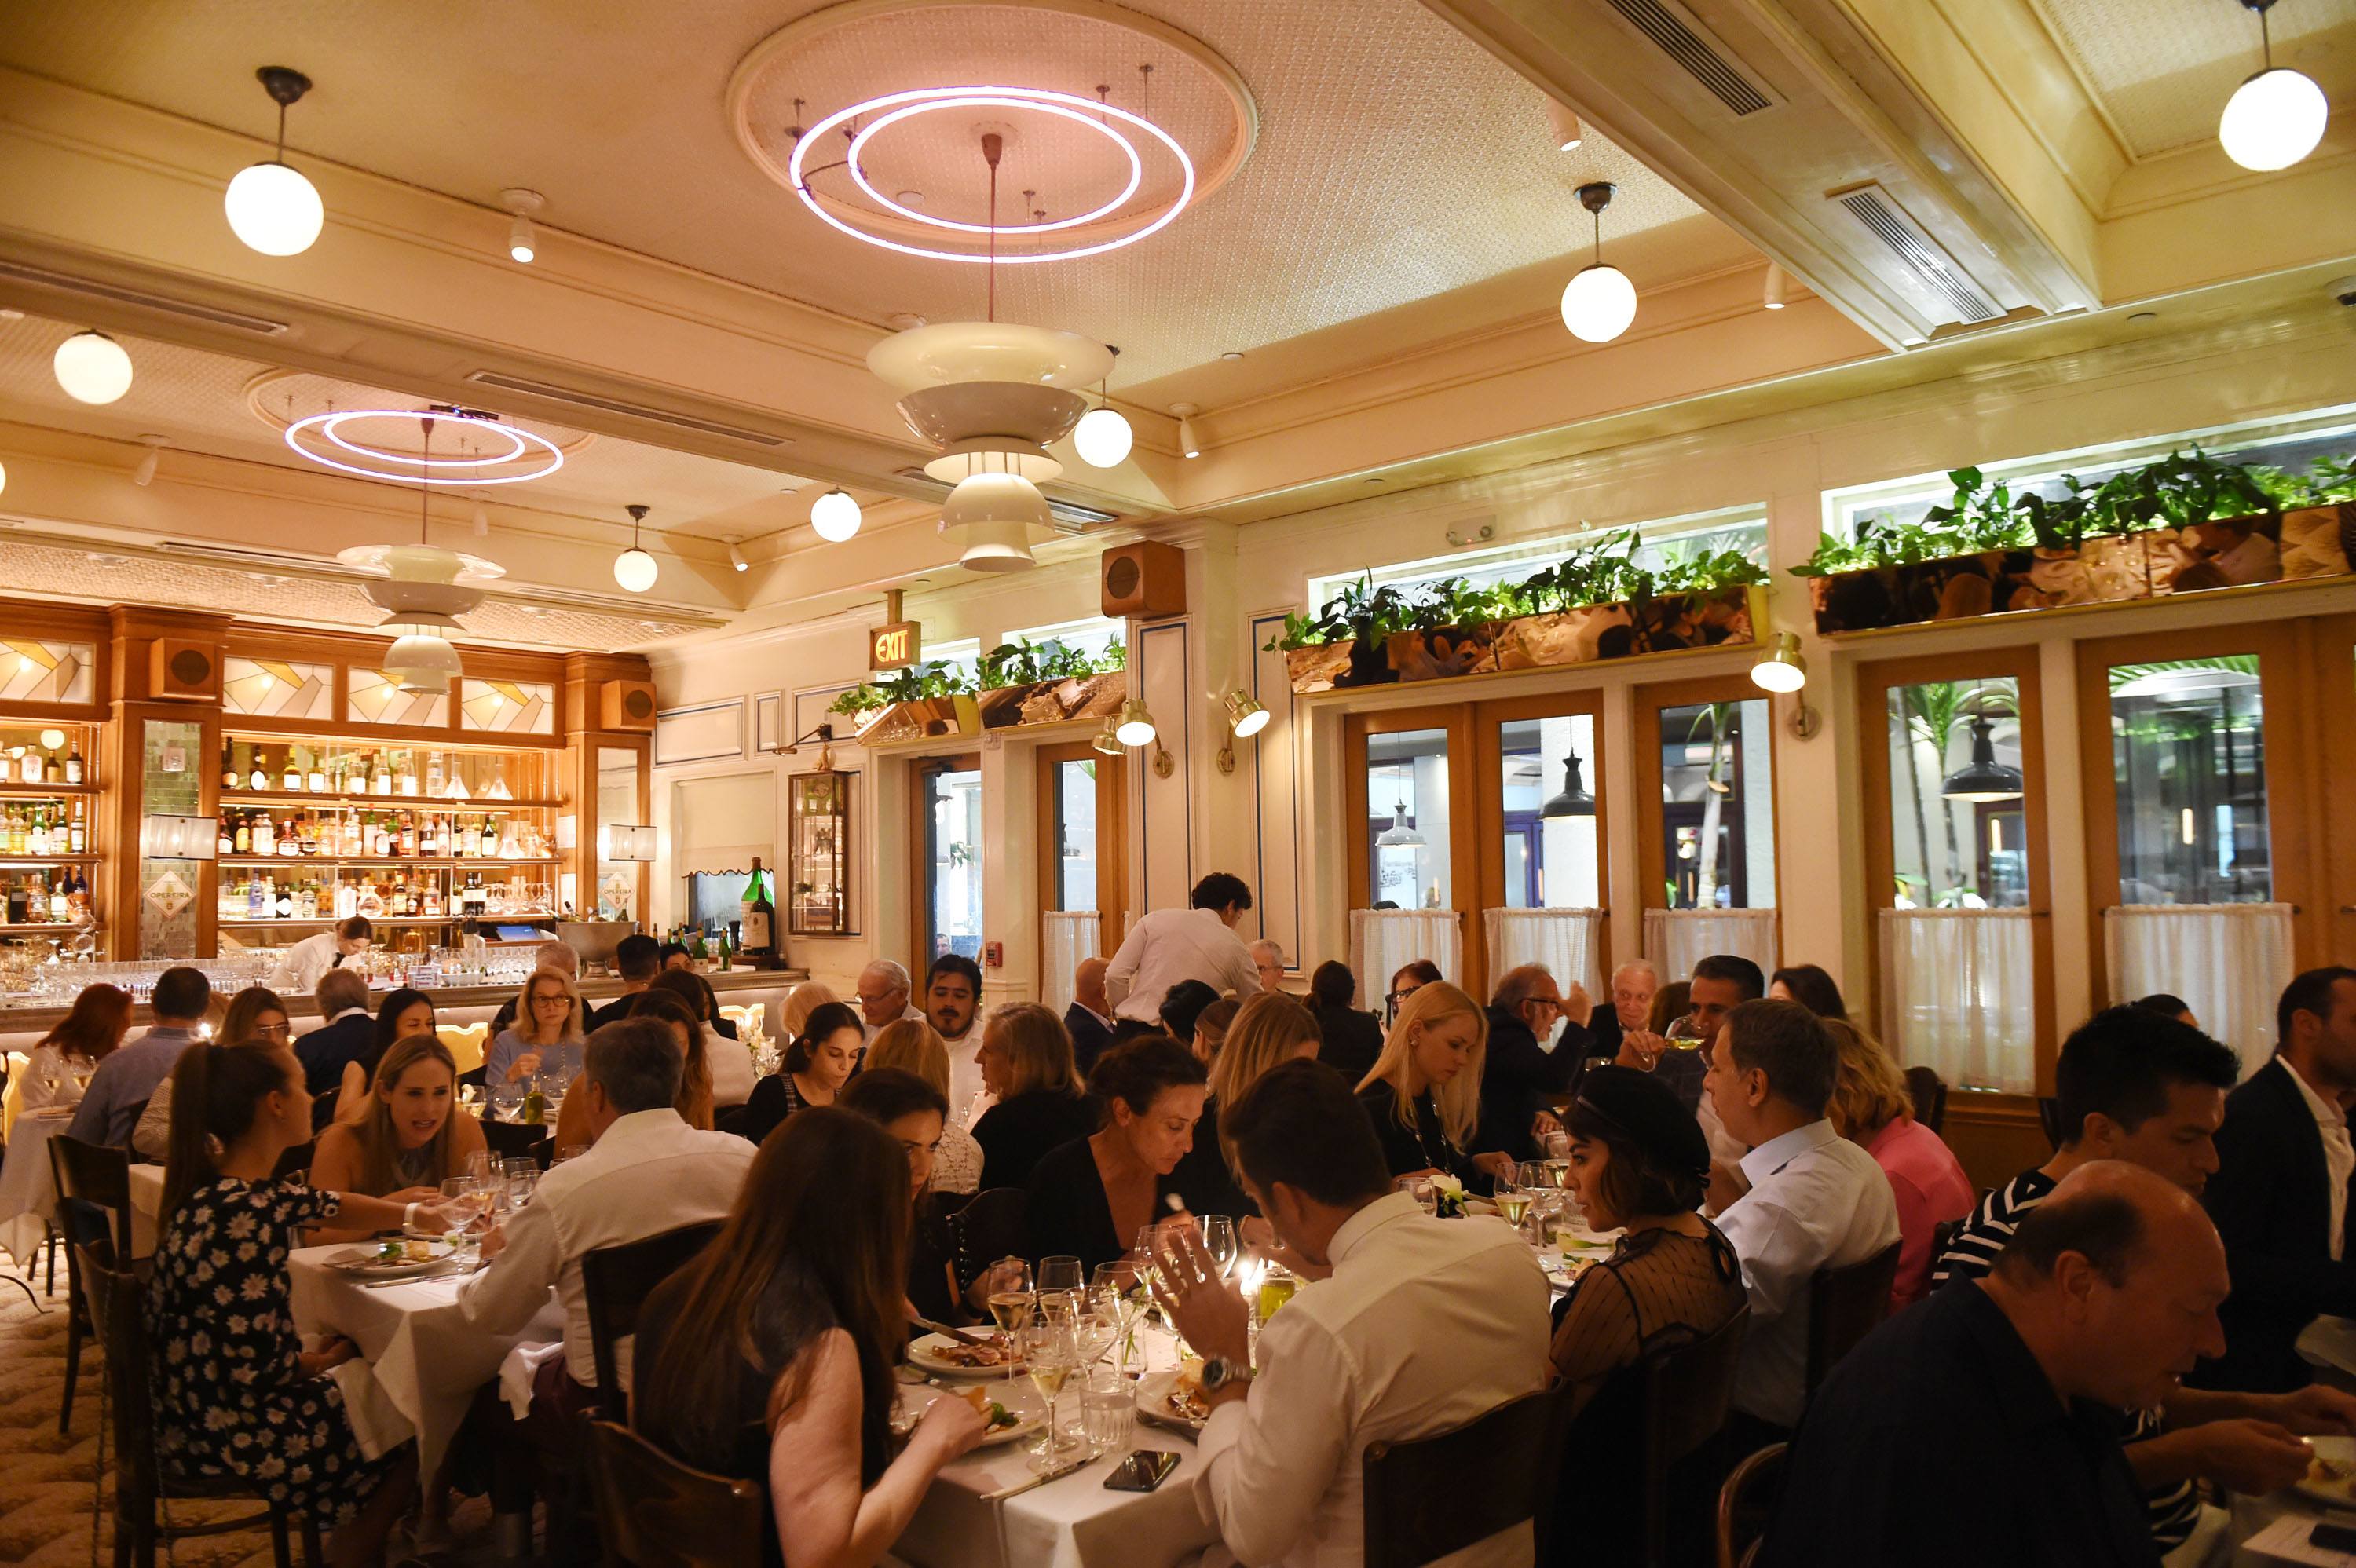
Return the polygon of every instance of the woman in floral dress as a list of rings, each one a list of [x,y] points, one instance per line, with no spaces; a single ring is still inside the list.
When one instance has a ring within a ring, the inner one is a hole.
[[[273,1180],[281,1153],[311,1136],[310,1101],[301,1067],[285,1045],[259,1040],[224,1045],[198,1042],[185,1051],[174,1072],[171,1151],[146,1319],[155,1356],[157,1456],[167,1468],[194,1477],[237,1477],[267,1499],[332,1530],[328,1554],[339,1568],[378,1561],[389,1529],[413,1489],[413,1460],[406,1452],[371,1460],[363,1456],[329,1371],[358,1353],[347,1339],[305,1352],[294,1324],[287,1265],[297,1227],[334,1220],[371,1230],[402,1226],[408,1206]],[[417,1217],[437,1228],[445,1217],[428,1210]]]

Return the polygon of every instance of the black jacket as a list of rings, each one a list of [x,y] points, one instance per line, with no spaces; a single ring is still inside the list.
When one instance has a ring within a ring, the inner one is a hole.
[[[1073,1044],[1076,1065],[1084,1079],[1092,1069],[1097,1060],[1113,1042],[1113,1028],[1076,1001],[1067,1009],[1063,1020]]]
[[[1477,1150],[1502,1150],[1519,1162],[1543,1157],[1531,1132],[1537,1115],[1569,1091],[1579,1073],[1587,1050],[1587,1031],[1564,1019],[1557,1042],[1550,1050],[1540,1046],[1527,1024],[1514,1012],[1494,1006],[1486,1011],[1489,1026],[1482,1080],[1482,1117],[1473,1145]]]
[[[1430,1168],[1453,1176],[1472,1194],[1485,1196],[1494,1189],[1493,1179],[1449,1139],[1431,1094],[1428,1091],[1415,1102],[1417,1124],[1413,1130],[1400,1125],[1397,1115],[1398,1092],[1388,1081],[1379,1080],[1356,1092],[1357,1100],[1369,1117],[1391,1175],[1396,1178]]]
[[[357,1062],[371,1071],[376,1055],[375,1045],[376,1023],[370,1017],[356,1013],[299,1037],[294,1043],[294,1053],[305,1071],[307,1090],[315,1099],[315,1130],[324,1125],[336,1108],[333,1101],[325,1097],[340,1087],[342,1071],[347,1062]]]
[[[984,1154],[980,1182],[982,1189],[1028,1186],[1033,1170],[1045,1154],[1076,1138],[1085,1138],[1098,1129],[1101,1117],[1101,1104],[1091,1096],[1052,1090],[1033,1090],[1004,1099],[983,1113],[969,1130]]]
[[[1355,1090],[1374,1066],[1380,1054],[1385,1038],[1382,1027],[1372,1014],[1346,1007],[1316,1007],[1312,1012],[1320,1031],[1321,1043],[1317,1060],[1342,1073]]]
[[[1082,1280],[1089,1283],[1098,1266],[1120,1259],[1133,1238],[1118,1234],[1108,1200],[1089,1139],[1084,1135],[1056,1147],[1038,1159],[1027,1180],[1026,1225],[1033,1259],[1067,1254],[1080,1259]],[[1166,1215],[1165,1196],[1178,1190],[1174,1175],[1159,1178],[1153,1211],[1157,1221]]]
[[[2333,1262],[2329,1253],[2329,1175],[2320,1130],[2292,1072],[2278,1056],[2232,1093],[2215,1141],[2221,1168],[2207,1182],[2202,1200],[2225,1245],[2233,1292],[2219,1311],[2229,1347],[2222,1360],[2200,1366],[2190,1381],[2201,1386],[2247,1392],[2281,1392],[2305,1386],[2312,1375],[2294,1347],[2299,1332],[2319,1314],[2356,1315],[2356,1193],[2344,1211],[2342,1261]]]

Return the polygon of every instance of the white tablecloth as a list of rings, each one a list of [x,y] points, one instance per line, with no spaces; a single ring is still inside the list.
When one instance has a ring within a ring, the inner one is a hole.
[[[344,1250],[347,1243],[299,1250],[291,1258],[293,1303],[298,1327],[305,1334],[336,1332],[350,1338],[370,1365],[374,1390],[416,1431],[421,1473],[433,1475],[480,1385],[493,1379],[512,1346],[561,1339],[564,1319],[553,1295],[526,1329],[513,1336],[489,1336],[464,1326],[455,1303],[461,1280],[447,1276],[372,1289],[326,1267],[322,1260]],[[367,1386],[345,1383],[356,1429],[364,1429],[372,1415]]]
[[[66,1128],[72,1116],[69,1107],[64,1115],[27,1114],[18,1116],[4,1158],[0,1163],[0,1243],[18,1264],[28,1266],[45,1234],[46,1225],[54,1220],[56,1197],[48,1140]]]

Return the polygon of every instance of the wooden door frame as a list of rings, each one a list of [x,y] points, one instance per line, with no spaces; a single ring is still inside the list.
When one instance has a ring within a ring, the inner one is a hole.
[[[1096,763],[1096,826],[1098,878],[1098,951],[1108,957],[1115,952],[1125,933],[1121,923],[1127,909],[1126,877],[1127,824],[1126,755],[1113,756],[1096,752],[1090,741],[1037,745],[1034,754],[1040,911],[1061,909],[1060,842],[1056,778],[1060,765],[1073,762]],[[1044,996],[1045,976],[1043,969],[1040,980]],[[1040,949],[1044,967],[1044,943]]]
[[[2316,897],[2309,901],[2311,944],[2305,946],[2298,960],[2302,969],[2347,960],[2356,950],[2356,813],[2330,813],[2323,791],[2316,791],[2311,821]],[[2312,620],[2308,714],[2321,744],[2311,752],[2322,758],[2323,777],[2337,780],[2356,779],[2356,728],[2344,721],[2352,694],[2356,694],[2356,612]]]
[[[1665,784],[1659,713],[1667,707],[1713,703],[1761,701],[1765,704],[1769,770],[1763,797],[1768,805],[1771,859],[1773,869],[1776,952],[1783,953],[1781,918],[1785,881],[1775,823],[1774,781],[1782,758],[1772,695],[1751,681],[1747,672],[1731,672],[1724,675],[1642,685],[1631,688],[1634,773],[1641,943],[1644,915],[1652,910],[1670,907],[1661,891],[1669,872],[1662,853]]]
[[[1462,962],[1459,980],[1472,995],[1483,963],[1477,943],[1477,906],[1470,901],[1478,895],[1478,843],[1473,814],[1462,808],[1473,785],[1472,704],[1454,704],[1387,709],[1345,714],[1344,725],[1344,776],[1347,782],[1349,910],[1366,909],[1370,901],[1370,869],[1364,851],[1369,817],[1366,803],[1367,744],[1370,736],[1416,731],[1440,730],[1447,737],[1450,807],[1451,903],[1459,919]],[[1359,976],[1362,996],[1374,997],[1373,985],[1387,982],[1387,976]]]
[[[1599,688],[1590,687],[1524,697],[1484,701],[1469,709],[1474,730],[1474,816],[1477,826],[1478,903],[1468,922],[1467,974],[1482,987],[1472,994],[1484,1000],[1495,977],[1486,974],[1485,933],[1479,923],[1478,911],[1506,906],[1504,861],[1502,724],[1583,716],[1590,718],[1591,755],[1585,760],[1587,787],[1595,803],[1598,905],[1601,913],[1597,940],[1597,968],[1607,988],[1613,964],[1610,933],[1610,826],[1606,790],[1608,737],[1603,716],[1604,692]],[[1560,976],[1558,982],[1567,986],[1579,977]]]
[[[922,1005],[923,977],[933,961],[929,940],[932,858],[931,853],[928,773],[982,770],[980,752],[925,754],[910,757],[909,819],[915,888],[910,912],[909,951],[919,961],[912,973],[912,983],[917,987],[918,1005]]]
[[[2023,827],[2031,848],[2028,879],[2028,908],[2031,924],[2034,1078],[2039,1094],[2051,1094],[2057,1042],[2054,992],[2054,950],[2051,915],[2050,816],[2047,806],[2040,646],[2033,642],[1994,648],[1863,662],[1855,667],[1866,847],[1867,972],[1861,996],[1848,999],[1852,1016],[1877,1019],[1881,973],[1879,912],[1894,905],[1894,850],[1887,695],[1892,688],[1960,679],[2012,678],[2016,686],[2024,786],[2022,800]],[[1989,1096],[1991,1109],[2026,1099],[2022,1096]]]
[[[2269,866],[2275,901],[2293,904],[2296,964],[2319,962],[2333,915],[2319,893],[2328,887],[2324,789],[2311,786],[2314,766],[2294,759],[2323,756],[2332,726],[2322,721],[2316,687],[2318,620],[2308,619],[2180,629],[2083,641],[2075,645],[2087,890],[2086,946],[2094,1006],[2107,1006],[2109,980],[2103,914],[2120,903],[2117,814],[2108,670],[2118,664],[2178,661],[2239,654],[2257,655],[2268,763],[2265,786]]]

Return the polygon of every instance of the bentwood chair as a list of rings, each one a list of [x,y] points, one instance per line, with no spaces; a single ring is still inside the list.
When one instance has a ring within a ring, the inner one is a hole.
[[[265,1502],[263,1511],[200,1524],[158,1506],[175,1500],[262,1500],[241,1479],[187,1476],[166,1463],[156,1449],[149,1346],[142,1319],[143,1285],[136,1275],[116,1270],[114,1251],[102,1240],[73,1246],[70,1266],[87,1291],[105,1364],[115,1450],[115,1563],[118,1568],[154,1568],[157,1543],[268,1527],[275,1568],[291,1568],[290,1530],[297,1516]],[[321,1568],[325,1556],[316,1521],[305,1517],[302,1520],[305,1568]]]
[[[709,1474],[685,1466],[629,1430],[603,1419],[590,1422],[590,1464],[604,1547],[609,1560],[646,1568],[759,1568],[769,1522],[764,1488],[755,1482]]]
[[[553,1136],[552,1125],[502,1122],[486,1115],[480,1124],[488,1151],[495,1159],[532,1157],[545,1169],[549,1163],[549,1145]]]
[[[1459,1427],[1424,1438],[1369,1444],[1362,1457],[1365,1568],[1419,1568],[1537,1517],[1544,1495],[1551,1494],[1558,1398],[1552,1391],[1539,1391],[1506,1403]]]
[[[1926,1066],[1918,1065],[1905,1069],[1904,1077],[1912,1103],[1915,1120],[1935,1134],[1943,1134],[1944,1117],[1947,1097],[1947,1086],[1935,1070]]]
[[[990,1266],[1004,1257],[1024,1253],[1027,1243],[1026,1192],[1020,1188],[1001,1188],[979,1191],[947,1217],[958,1294],[961,1294]]]
[[[1717,1568],[1749,1568],[1758,1555],[1775,1507],[1789,1445],[1778,1443],[1752,1453],[1737,1465],[1721,1488],[1717,1510]]]
[[[599,1414],[618,1422],[626,1420],[627,1407],[616,1349],[621,1339],[635,1335],[644,1303],[655,1288],[701,1253],[722,1228],[720,1221],[705,1221],[680,1227],[633,1243],[591,1250],[582,1257],[582,1278],[598,1383],[595,1392]]]
[[[1728,1421],[1739,1359],[1751,1318],[1746,1306],[1711,1334],[1649,1358],[1643,1363],[1644,1392],[1643,1432],[1644,1561],[1648,1568],[1661,1568],[1670,1561],[1671,1478],[1680,1463],[1712,1443]]]
[[[1838,1361],[1887,1317],[1902,1243],[1894,1242],[1879,1253],[1855,1264],[1819,1270],[1810,1278],[1808,1340],[1804,1387],[1811,1395]]]
[[[129,1157],[123,1149],[87,1143],[62,1133],[52,1136],[48,1146],[59,1210],[59,1229],[69,1243],[69,1319],[66,1374],[59,1419],[59,1434],[69,1432],[82,1342],[93,1333],[93,1320],[76,1264],[77,1243],[94,1239],[111,1241],[111,1258],[131,1259],[134,1253],[128,1179]]]

